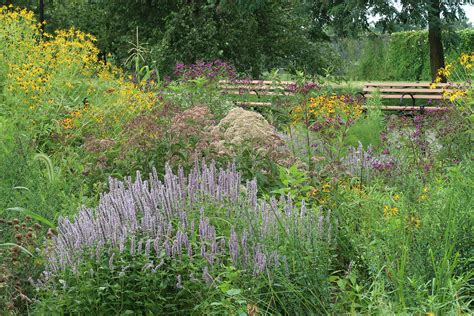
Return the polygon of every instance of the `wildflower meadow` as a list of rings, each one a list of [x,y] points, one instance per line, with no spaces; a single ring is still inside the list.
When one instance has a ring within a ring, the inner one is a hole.
[[[474,184],[473,125],[474,33],[464,11],[471,3],[425,0],[417,7],[412,0],[396,6],[392,0],[346,1],[344,5],[323,1],[127,1],[18,1],[0,1],[0,315],[473,315],[474,272],[473,201]]]

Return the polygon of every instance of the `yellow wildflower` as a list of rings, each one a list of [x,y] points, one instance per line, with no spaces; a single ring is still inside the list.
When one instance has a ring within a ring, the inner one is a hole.
[[[325,196],[321,198],[317,201],[321,204],[327,204],[327,203],[329,200],[330,199],[326,196]]]
[[[322,191],[326,193],[329,193],[331,190],[331,185],[328,183],[324,184],[322,187]]]
[[[391,207],[387,205],[385,205],[383,210],[384,216],[384,217],[389,218],[397,215],[399,211],[397,207]]]
[[[66,118],[62,121],[62,125],[64,129],[69,129],[73,128],[73,120],[70,118]]]
[[[421,225],[421,220],[418,218],[412,215],[409,218],[409,222],[408,220],[409,225],[414,227],[419,228]]]

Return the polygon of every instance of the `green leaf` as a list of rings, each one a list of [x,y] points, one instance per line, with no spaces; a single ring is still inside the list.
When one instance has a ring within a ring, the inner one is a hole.
[[[219,289],[220,289],[222,293],[227,293],[228,290],[229,292],[231,285],[229,283],[225,282],[219,285]]]
[[[25,253],[32,257],[33,257],[33,254],[30,252],[25,248],[19,245],[12,243],[2,243],[1,245],[0,243],[0,247],[16,247],[18,248]]]
[[[334,282],[340,279],[339,278],[339,277],[335,275],[331,275],[328,279],[329,282]]]
[[[240,294],[241,292],[241,290],[239,289],[231,289],[227,291],[226,294],[230,296],[235,296]]]

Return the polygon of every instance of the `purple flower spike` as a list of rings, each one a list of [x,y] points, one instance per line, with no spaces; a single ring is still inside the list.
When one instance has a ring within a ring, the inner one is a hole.
[[[134,182],[130,177],[122,181],[109,178],[109,192],[101,194],[99,204],[95,209],[81,208],[76,217],[70,219],[62,217],[58,219],[57,235],[52,238],[44,274],[51,278],[65,270],[77,273],[82,263],[88,260],[107,262],[110,270],[117,270],[124,275],[128,268],[122,257],[129,253],[133,257],[144,258],[143,272],[154,273],[160,269],[166,269],[170,261],[185,259],[189,262],[206,262],[202,277],[207,284],[212,284],[214,280],[208,271],[228,262],[241,269],[257,275],[286,264],[278,250],[280,242],[285,240],[287,234],[294,229],[297,237],[302,239],[302,244],[310,244],[314,239],[325,240],[331,238],[329,219],[319,221],[313,213],[308,211],[304,202],[298,209],[290,198],[264,200],[258,199],[257,182],[253,180],[246,183],[246,189],[242,189],[241,177],[233,163],[225,169],[218,169],[214,163],[197,162],[187,176],[181,168],[176,175],[166,164],[164,179],[160,179],[155,169],[146,181],[138,171]],[[208,207],[226,208],[229,223],[237,223],[244,218],[248,224],[245,228],[231,225],[230,234],[223,233],[220,227],[213,225],[214,218],[206,214]],[[380,163],[361,148],[353,149],[352,161],[367,165]],[[176,288],[182,287],[181,276],[177,276]],[[381,164],[391,167],[390,160],[384,158]],[[203,65],[194,65],[194,71]],[[215,65],[203,64],[212,69]],[[178,71],[183,66],[177,65]],[[269,240],[273,243],[262,243]]]

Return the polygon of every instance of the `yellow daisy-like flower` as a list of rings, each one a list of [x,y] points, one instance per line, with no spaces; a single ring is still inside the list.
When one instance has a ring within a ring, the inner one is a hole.
[[[322,191],[326,193],[332,192],[331,191],[331,185],[328,183],[324,184],[322,187]]]
[[[383,210],[384,216],[385,218],[389,218],[395,216],[399,213],[399,209],[396,207],[391,207],[387,205],[385,205]]]
[[[73,120],[70,118],[66,118],[62,121],[62,125],[64,129],[69,129],[73,128]]]
[[[362,106],[357,101],[349,99],[345,96],[331,95],[321,95],[310,99],[304,104],[298,105],[293,108],[292,115],[293,123],[301,122],[305,120],[309,120],[313,122],[319,119],[326,118],[333,119],[337,117],[340,117],[346,120],[350,119],[354,120],[362,114]]]
[[[415,216],[413,216],[413,215],[409,217],[408,223],[411,227],[412,226],[416,228],[419,228],[421,225],[421,220]]]
[[[474,52],[470,53],[472,54],[462,54],[459,59],[460,64],[469,70],[470,69],[473,67],[474,59]]]

